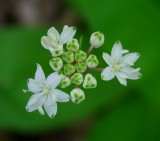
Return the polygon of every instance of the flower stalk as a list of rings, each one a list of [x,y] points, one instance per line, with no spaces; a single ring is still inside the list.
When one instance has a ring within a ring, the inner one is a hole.
[[[87,56],[89,56],[94,48],[95,47],[91,45],[88,51],[87,52]]]
[[[101,72],[105,69],[103,68],[87,68],[90,70],[97,72]]]

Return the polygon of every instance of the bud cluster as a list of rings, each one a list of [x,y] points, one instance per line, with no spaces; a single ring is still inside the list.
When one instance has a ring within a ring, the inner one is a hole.
[[[64,88],[66,88],[72,84],[73,84],[77,87],[80,87],[81,84],[84,89],[89,89],[96,88],[97,84],[96,78],[92,75],[87,73],[86,75],[86,73],[88,68],[95,68],[98,66],[99,62],[97,57],[93,54],[87,53],[80,49],[80,46],[78,40],[74,38],[72,38],[66,45],[66,51],[63,50],[63,54],[61,49],[60,52],[58,50],[58,48],[56,48],[56,50],[51,51],[54,58],[51,59],[49,63],[51,67],[54,71],[62,71],[63,75],[62,79],[59,85],[59,87]],[[96,32],[92,34],[90,39],[91,47],[97,48],[99,47],[103,44],[104,40],[104,36],[103,34],[99,32]],[[78,88],[71,90],[71,98],[72,102],[79,104],[81,102],[85,99],[85,95],[82,89]]]
[[[73,103],[78,104],[85,100],[85,94],[82,88],[87,89],[92,89],[97,87],[97,81],[93,74],[88,73],[88,70],[97,71],[101,71],[101,78],[107,82],[115,77],[117,77],[120,83],[125,86],[127,85],[127,79],[131,79],[135,80],[141,78],[140,68],[135,69],[131,67],[136,61],[139,57],[139,53],[129,53],[129,51],[122,48],[122,45],[120,41],[116,42],[113,47],[111,52],[111,56],[107,53],[103,53],[102,57],[107,64],[107,68],[96,68],[99,63],[98,59],[96,55],[92,54],[92,50],[95,48],[100,48],[103,44],[105,39],[103,33],[99,32],[95,32],[91,35],[90,40],[90,47],[87,52],[81,51],[81,46],[77,39],[73,38],[76,32],[76,28],[72,26],[70,27],[65,25],[61,33],[60,33],[53,27],[48,30],[47,35],[41,38],[41,43],[44,48],[50,51],[53,57],[49,62],[50,67],[55,71],[46,78],[42,68],[38,63],[37,68],[34,79],[29,78],[28,83],[28,90],[22,90],[26,93],[27,91],[34,93],[31,97],[26,106],[26,111],[30,112],[38,110],[40,114],[44,115],[45,111],[51,119],[56,115],[57,111],[57,102],[68,102],[70,99]],[[72,83],[76,87],[70,92],[70,96],[66,93],[58,89],[57,86],[63,89],[69,87]],[[117,54],[121,55],[119,59],[122,61],[117,61]],[[125,69],[123,72],[120,70],[124,70]]]

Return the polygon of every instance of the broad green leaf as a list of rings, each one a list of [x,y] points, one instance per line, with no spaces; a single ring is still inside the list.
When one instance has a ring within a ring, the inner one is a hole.
[[[110,115],[107,115],[96,124],[94,128],[92,128],[90,133],[86,140],[89,141],[98,141],[96,140],[104,141],[108,141],[106,140],[113,141],[159,141],[159,129],[160,121],[159,123],[160,118],[160,114],[152,111],[155,107],[154,106],[150,106],[144,101],[139,97],[138,99],[136,99],[118,107],[115,111],[112,111]]]

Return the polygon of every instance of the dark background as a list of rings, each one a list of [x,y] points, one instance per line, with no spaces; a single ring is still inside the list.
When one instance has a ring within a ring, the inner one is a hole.
[[[160,53],[160,4],[159,0],[97,0],[99,1],[88,0],[0,0],[0,141],[79,141],[160,141]],[[50,53],[41,46],[40,41],[41,36],[46,35],[47,30],[54,25],[60,32],[65,24],[69,25],[73,25],[78,28],[76,36],[79,39],[83,34],[83,42],[82,46],[85,51],[89,48],[89,38],[91,33],[95,31],[100,31],[104,33],[105,37],[105,43],[102,48],[92,51],[97,54],[102,64],[100,67],[105,67],[105,64],[101,57],[103,51],[110,53],[111,49],[115,41],[120,40],[124,48],[128,49],[132,52],[138,52],[142,55],[134,67],[141,67],[141,72],[143,76],[140,80],[134,81],[128,81],[128,86],[124,87],[115,79],[112,81],[107,82],[100,80],[100,73],[95,73],[98,80],[98,88],[91,90],[86,90],[86,99],[83,103],[76,105],[72,103],[62,104],[58,103],[58,112],[55,118],[51,119],[47,116],[42,116],[37,112],[27,113],[25,109],[26,104],[31,94],[24,94],[21,90],[26,88],[26,80],[34,75],[36,67],[36,63],[40,63],[48,76],[52,71],[48,64],[51,57]]]

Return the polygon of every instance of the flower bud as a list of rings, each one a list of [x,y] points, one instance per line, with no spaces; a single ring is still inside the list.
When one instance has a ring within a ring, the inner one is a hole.
[[[94,78],[96,77],[94,77],[90,74],[86,74],[83,85],[84,88],[87,89],[95,88],[97,85],[97,80]]]
[[[84,51],[80,50],[79,50],[75,52],[75,61],[79,62],[83,62],[87,57],[86,53]]]
[[[67,63],[72,63],[74,60],[74,53],[70,51],[65,52],[62,56],[62,59]]]
[[[83,75],[80,73],[75,73],[71,78],[71,82],[77,85],[79,85],[83,83]]]
[[[63,62],[61,58],[57,57],[58,58],[52,58],[49,63],[51,67],[54,71],[59,71],[63,66]]]
[[[71,64],[65,64],[64,66],[64,70],[63,71],[65,75],[70,75],[74,73],[75,71],[75,67]]]
[[[94,48],[98,48],[103,45],[104,41],[104,34],[100,32],[96,32],[92,33],[92,34],[90,38],[90,42],[91,46],[96,47]]]
[[[75,67],[78,73],[82,73],[86,71],[87,67],[86,63],[84,62],[79,62],[81,63],[76,63]]]
[[[85,95],[83,91],[79,88],[76,88],[72,90],[70,94],[71,96],[71,101],[76,104],[78,104],[85,100]]]
[[[59,85],[61,88],[65,88],[69,86],[71,83],[71,82],[70,78],[64,75],[63,75],[62,79]]]
[[[87,57],[86,63],[89,68],[94,68],[98,66],[99,62],[96,56],[91,54],[88,58]]]
[[[79,45],[78,40],[73,38],[72,40],[67,43],[67,50],[75,52],[78,51],[79,47]]]

